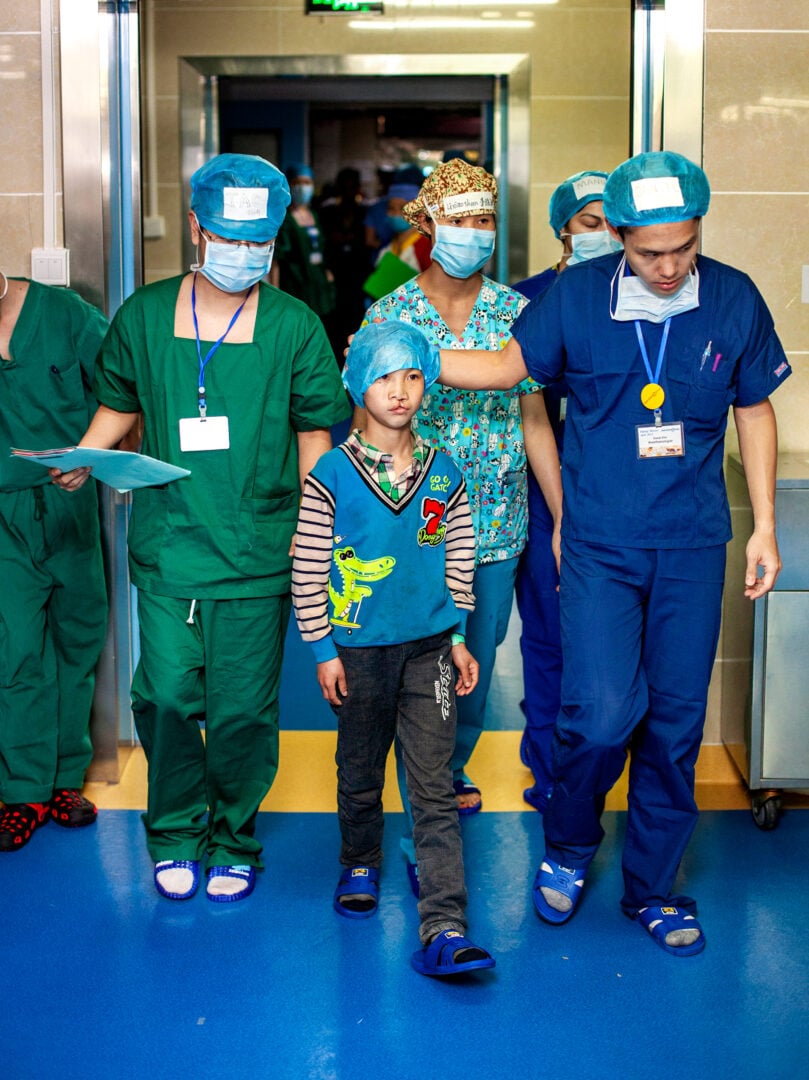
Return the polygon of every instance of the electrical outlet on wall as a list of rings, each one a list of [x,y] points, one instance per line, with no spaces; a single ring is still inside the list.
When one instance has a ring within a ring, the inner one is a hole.
[[[165,218],[162,216],[148,216],[143,219],[143,237],[145,240],[154,239],[160,239],[164,238],[166,233]]]
[[[65,248],[33,248],[31,255],[31,276],[33,280],[43,284],[63,286],[69,285],[69,250]]]

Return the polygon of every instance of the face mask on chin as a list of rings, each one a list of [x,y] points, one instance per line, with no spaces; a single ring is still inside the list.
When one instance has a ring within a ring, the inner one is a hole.
[[[191,269],[200,271],[214,286],[227,293],[238,293],[248,289],[262,279],[270,271],[274,250],[274,241],[261,245],[238,245],[206,240],[204,263],[192,265]]]
[[[469,278],[483,267],[492,255],[495,247],[495,231],[489,230],[440,225],[436,223],[434,241],[430,256],[449,276],[461,279]]]
[[[628,321],[643,320],[660,324],[670,317],[696,309],[699,305],[699,273],[694,265],[679,290],[674,295],[660,296],[651,290],[639,276],[625,276],[626,257],[623,257],[611,281],[610,292],[610,315],[614,321]]]
[[[563,232],[562,237],[569,236],[571,241],[572,253],[567,260],[567,266],[575,265],[603,255],[614,253],[622,250],[622,244],[618,241],[614,240],[607,230],[600,230],[591,232],[572,234]]]

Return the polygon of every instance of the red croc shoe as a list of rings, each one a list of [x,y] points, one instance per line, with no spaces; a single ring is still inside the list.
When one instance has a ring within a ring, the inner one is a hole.
[[[77,789],[60,789],[54,791],[48,806],[51,819],[61,826],[70,828],[87,826],[93,824],[97,817],[97,809],[94,804],[82,796]]]
[[[0,812],[0,851],[17,851],[26,845],[37,828],[48,822],[48,804],[37,804],[19,803],[17,804],[7,804]]]

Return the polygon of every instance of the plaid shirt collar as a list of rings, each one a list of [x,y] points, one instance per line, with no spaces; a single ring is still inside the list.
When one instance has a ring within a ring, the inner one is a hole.
[[[374,477],[382,490],[393,502],[398,502],[415,484],[422,472],[429,449],[428,445],[414,432],[413,462],[398,478],[393,471],[393,456],[374,447],[363,439],[358,430],[353,430],[346,441],[347,447],[368,473]]]

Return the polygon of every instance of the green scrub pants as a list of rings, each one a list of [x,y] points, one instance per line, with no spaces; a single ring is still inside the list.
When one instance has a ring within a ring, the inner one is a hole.
[[[274,781],[278,763],[278,692],[290,604],[289,595],[227,600],[201,600],[192,605],[192,600],[138,592],[141,655],[132,686],[133,713],[148,762],[148,799],[145,820],[148,850],[153,860],[206,860],[209,865],[248,865],[261,868],[261,846],[253,834],[258,807]]]
[[[81,788],[92,753],[89,725],[96,666],[106,637],[107,599],[99,533],[99,517],[96,487],[94,482],[71,494],[48,484],[15,492],[0,492],[0,704],[0,799],[7,803],[46,802],[57,788]]]

